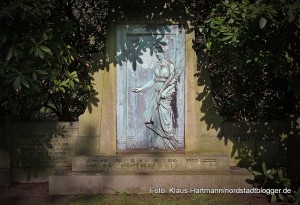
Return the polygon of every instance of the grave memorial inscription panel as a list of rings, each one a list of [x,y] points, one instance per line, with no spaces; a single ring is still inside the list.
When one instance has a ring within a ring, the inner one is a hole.
[[[45,167],[67,167],[72,165],[72,158],[75,152],[75,139],[78,132],[76,123],[72,126],[68,125],[68,123],[25,123],[16,125],[15,126],[16,129],[12,131],[12,141],[13,145],[12,150],[12,167],[17,168],[32,167],[36,167],[40,166]]]
[[[164,154],[157,154],[153,155],[145,154],[128,154],[128,155],[86,156],[77,156],[73,158],[73,162],[72,171],[90,171],[113,172],[130,172],[134,171],[141,172],[169,172],[171,171],[182,172],[189,171],[187,172],[208,171],[229,171],[229,157],[222,155],[212,155],[208,156],[204,155],[200,155]]]
[[[13,167],[20,167],[43,166],[71,166],[71,161],[73,150],[73,146],[72,142],[73,140],[71,135],[67,135],[63,137],[58,137],[50,139],[48,135],[19,135],[17,139],[15,139],[19,141],[18,146],[14,147],[13,158]]]

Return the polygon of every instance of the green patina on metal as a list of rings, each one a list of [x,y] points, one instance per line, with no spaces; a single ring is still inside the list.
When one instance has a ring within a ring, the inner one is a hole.
[[[170,150],[175,151],[184,149],[184,77],[185,55],[184,30],[178,25],[119,25],[117,28],[117,124],[117,150],[145,149]]]

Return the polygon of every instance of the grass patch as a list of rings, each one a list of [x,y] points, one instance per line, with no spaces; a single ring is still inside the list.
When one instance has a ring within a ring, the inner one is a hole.
[[[235,200],[232,195],[220,194],[136,194],[118,193],[115,194],[87,195],[78,195],[62,196],[50,202],[42,203],[41,204],[49,205],[50,204],[58,204],[81,205],[143,205],[192,205],[190,204],[197,205],[220,205],[218,204],[227,205],[239,205],[254,204],[250,202],[244,202],[240,200]]]

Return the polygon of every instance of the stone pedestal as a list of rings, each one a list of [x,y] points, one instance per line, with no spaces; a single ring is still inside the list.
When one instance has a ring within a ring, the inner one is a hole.
[[[90,156],[77,156],[73,158],[73,162],[72,171],[66,172],[57,172],[49,177],[49,193],[53,195],[82,194],[115,193],[119,192],[136,193],[176,193],[176,191],[181,190],[185,193],[199,193],[199,189],[250,188],[253,186],[246,181],[252,180],[253,176],[245,169],[229,167],[229,157],[222,155],[197,155],[165,154],[130,154],[128,155],[112,155]]]

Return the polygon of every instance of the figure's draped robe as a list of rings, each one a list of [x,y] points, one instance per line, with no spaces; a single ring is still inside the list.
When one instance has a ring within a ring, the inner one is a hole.
[[[169,61],[164,65],[160,65],[160,68],[155,68],[155,78],[153,88],[153,92],[148,105],[147,104],[146,119],[146,125],[150,130],[150,134],[149,134],[153,149],[172,150],[178,150],[178,143],[175,136],[176,130],[174,123],[174,116],[171,104],[176,92],[176,81],[174,73],[175,71],[173,63]],[[170,76],[174,76],[165,88],[164,90],[170,89],[166,94],[166,98],[161,98],[161,94],[163,91],[164,85]],[[170,69],[172,65],[173,69]]]

